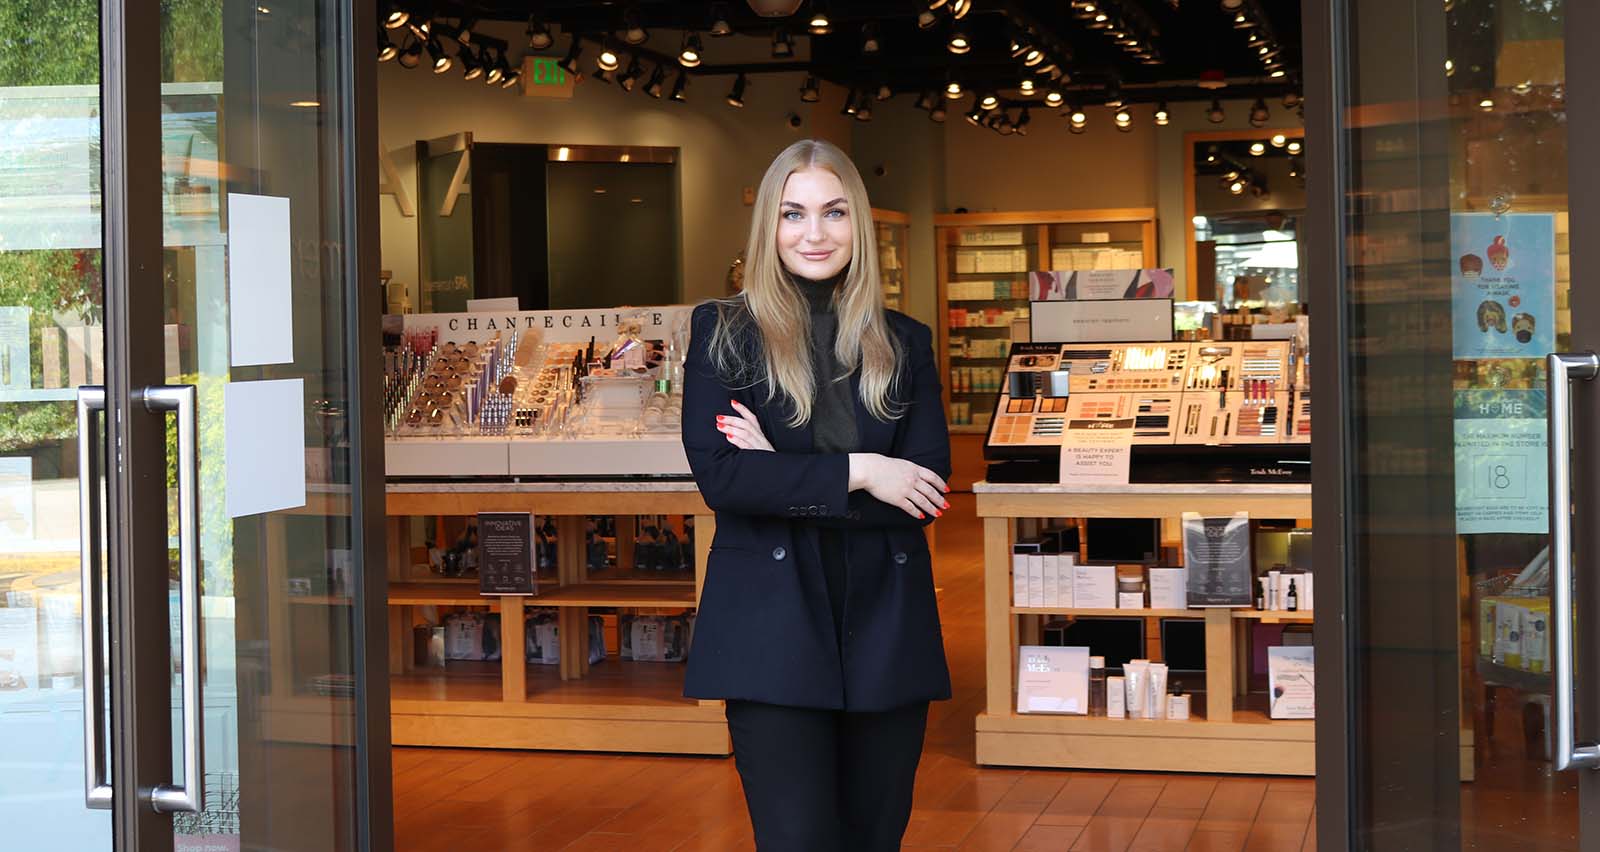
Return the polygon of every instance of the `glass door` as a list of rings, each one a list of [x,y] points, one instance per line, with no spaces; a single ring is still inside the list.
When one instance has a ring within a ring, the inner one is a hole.
[[[0,814],[8,848],[84,850],[363,849],[388,845],[387,682],[366,691],[368,647],[383,647],[383,587],[367,592],[361,568],[383,558],[362,486],[381,476],[381,444],[364,444],[356,353],[379,343],[357,318],[379,315],[375,250],[359,236],[358,180],[377,166],[353,155],[363,129],[355,93],[371,87],[371,57],[354,46],[377,41],[376,13],[325,0],[241,4],[186,0],[142,8],[118,1],[0,8],[0,26],[36,33],[23,53],[0,60],[0,401],[0,739]]]
[[[1357,849],[1597,849],[1600,833],[1588,824],[1600,810],[1600,754],[1590,745],[1600,734],[1600,663],[1595,658],[1600,591],[1591,556],[1600,544],[1600,478],[1594,437],[1600,429],[1600,395],[1588,357],[1554,361],[1551,354],[1600,348],[1600,286],[1585,272],[1600,261],[1590,235],[1600,223],[1588,209],[1600,178],[1577,154],[1600,142],[1600,105],[1589,91],[1600,67],[1581,47],[1600,27],[1594,4],[1481,0],[1397,4],[1383,0],[1317,1],[1327,15],[1308,15],[1307,47],[1332,44],[1330,67],[1314,70],[1307,102],[1333,104],[1309,136],[1311,179],[1335,213],[1309,235],[1321,257],[1310,265],[1322,387],[1337,387],[1316,457],[1318,516],[1344,519],[1336,539],[1319,540],[1318,565],[1335,572],[1345,599],[1342,633],[1319,631],[1318,659],[1332,670],[1318,724],[1321,845]],[[1563,432],[1570,421],[1578,456],[1567,484]],[[1569,518],[1576,531],[1577,581],[1571,582]],[[1572,411],[1562,402],[1572,364]],[[1335,38],[1315,30],[1331,20]]]

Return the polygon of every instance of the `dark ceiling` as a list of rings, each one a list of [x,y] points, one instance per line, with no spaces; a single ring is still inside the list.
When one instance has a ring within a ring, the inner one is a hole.
[[[970,90],[998,92],[1007,104],[1041,103],[1047,87],[1060,88],[1069,101],[1095,103],[1116,87],[1128,102],[1143,102],[1271,97],[1298,89],[1300,54],[1300,0],[966,0],[972,7],[959,21],[951,15],[958,0],[805,0],[795,15],[784,18],[758,17],[745,2],[603,2],[504,0],[432,2],[397,0],[395,5],[444,21],[466,20],[537,21],[560,31],[552,47],[531,52],[562,56],[569,45],[568,33],[593,41],[610,36],[625,59],[634,52],[677,71],[677,33],[658,33],[638,49],[620,42],[625,20],[635,20],[647,30],[699,30],[704,44],[704,63],[689,72],[692,76],[806,70],[838,85],[874,89],[885,84],[896,92],[928,92],[954,77]],[[806,36],[811,15],[819,10],[827,14],[832,32],[811,36],[810,62],[781,61],[733,62],[707,32],[715,20],[725,20],[737,34],[769,40],[779,27],[794,37]],[[1069,77],[1053,84],[1011,55],[1014,42],[1040,46],[1049,55],[1036,69],[1056,63]],[[1253,32],[1278,52],[1279,77],[1271,77],[1258,47],[1247,43]],[[1141,38],[1140,48],[1119,46],[1108,29],[1095,28],[1094,16],[1106,14],[1105,26],[1121,23],[1126,38]],[[962,32],[971,40],[971,52],[956,56],[946,46],[953,30]],[[863,54],[864,26],[874,30],[881,48],[874,54]],[[1228,81],[1225,90],[1203,89],[1197,83],[1206,73]],[[1222,6],[1237,5],[1255,27],[1235,27],[1236,12]],[[936,24],[924,30],[917,23],[932,4]],[[1034,96],[1017,89],[1024,76],[1038,81]],[[589,66],[598,50],[591,45],[584,61]],[[524,50],[526,43],[511,46],[512,53]]]

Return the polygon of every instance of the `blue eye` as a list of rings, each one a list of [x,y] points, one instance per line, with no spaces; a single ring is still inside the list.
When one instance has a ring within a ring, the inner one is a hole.
[[[783,213],[783,218],[790,221],[798,221],[803,218],[801,212],[790,210]]]
[[[828,212],[827,215],[834,218],[843,218],[847,212],[841,209],[833,209]]]

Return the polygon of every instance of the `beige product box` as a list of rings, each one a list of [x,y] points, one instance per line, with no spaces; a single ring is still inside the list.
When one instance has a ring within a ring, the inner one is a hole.
[[[1173,721],[1186,721],[1190,719],[1191,699],[1188,694],[1176,694],[1167,696],[1167,719]]]
[[[1074,607],[1082,609],[1117,609],[1116,578],[1116,568],[1112,565],[1074,565],[1072,573],[1073,581]]]
[[[1151,567],[1148,571],[1151,609],[1187,609],[1187,585],[1186,568]]]
[[[1520,659],[1520,668],[1533,673],[1544,673],[1549,671],[1549,637],[1550,605],[1547,599],[1527,599],[1522,603],[1521,626],[1522,645]]]
[[[1513,668],[1520,668],[1522,648],[1521,632],[1523,608],[1510,598],[1503,598],[1496,607],[1496,629],[1493,662]]]
[[[1058,608],[1062,606],[1059,594],[1059,579],[1060,563],[1055,554],[1045,554],[1041,556],[1043,567],[1043,606],[1050,608]]]
[[[1073,575],[1075,564],[1075,556],[1068,554],[1049,554],[1046,558],[1056,561],[1058,571],[1057,600],[1059,606],[1065,608],[1073,608],[1077,606],[1075,599],[1073,580]]]
[[[1028,606],[1029,589],[1028,584],[1028,554],[1018,553],[1012,553],[1013,607],[1024,607]]]
[[[1127,717],[1126,707],[1125,678],[1121,676],[1107,676],[1107,718],[1123,719]]]
[[[1019,650],[1017,708],[1019,714],[1042,713],[1086,715],[1088,711],[1089,648],[1083,647],[1020,646]]]
[[[1028,601],[1028,607],[1041,608],[1045,606],[1044,595],[1044,562],[1042,554],[1028,554],[1028,580],[1029,584]]]

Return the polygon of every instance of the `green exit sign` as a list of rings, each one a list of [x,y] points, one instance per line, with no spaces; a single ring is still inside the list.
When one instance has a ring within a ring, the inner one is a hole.
[[[539,56],[526,56],[521,77],[524,96],[537,97],[570,98],[573,96],[575,77],[559,66],[554,58]]]

